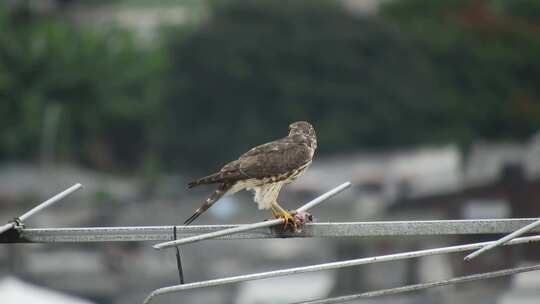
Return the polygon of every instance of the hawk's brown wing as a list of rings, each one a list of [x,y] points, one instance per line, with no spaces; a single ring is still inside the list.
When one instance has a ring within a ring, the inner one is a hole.
[[[311,153],[310,148],[303,144],[296,141],[294,137],[286,137],[281,139],[255,147],[242,155],[238,159],[227,164],[218,172],[194,181],[187,185],[191,188],[202,184],[223,183],[233,183],[240,180],[244,180],[252,178],[261,179],[271,177],[278,177],[301,167],[311,160]]]
[[[274,178],[278,180],[287,178],[291,173],[305,165],[311,161],[312,153],[309,147],[295,140],[295,137],[286,137],[282,139],[258,146],[241,155],[239,159],[232,162],[224,166],[219,172],[192,182],[189,185],[190,188],[201,184],[219,183],[219,188],[214,193],[185,223],[187,225],[194,221],[201,214],[215,203],[220,198],[238,181],[255,178],[255,179]]]
[[[220,172],[225,176],[230,176],[230,178],[239,180],[252,178],[259,179],[281,176],[301,167],[311,160],[311,149],[304,144],[295,142],[293,137],[285,137],[285,138],[255,147],[244,154],[237,160],[225,165]]]

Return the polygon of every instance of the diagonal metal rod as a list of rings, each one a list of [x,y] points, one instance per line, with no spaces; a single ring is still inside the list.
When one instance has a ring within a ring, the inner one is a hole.
[[[1,226],[0,227],[0,235],[9,230],[13,228],[17,225],[16,222],[12,221],[8,223]]]
[[[23,222],[30,217],[35,214],[46,208],[81,188],[83,186],[79,183],[78,183],[59,193],[47,200],[38,205],[25,213],[19,217],[17,219]],[[6,224],[0,227],[0,234],[15,227],[17,223],[14,221]]]
[[[166,287],[157,289],[150,293],[143,303],[147,304],[155,297],[161,295],[192,289],[215,286],[261,279],[291,275],[318,271],[335,269],[361,265],[391,261],[414,258],[424,256],[434,255],[473,250],[484,246],[492,242],[477,243],[430,249],[378,256],[320,264],[278,270],[216,279]],[[504,245],[513,245],[540,241],[540,236],[534,236],[514,239]]]
[[[155,249],[160,249],[177,246],[181,245],[224,236],[246,231],[283,224],[285,219],[280,218],[246,225],[242,225],[237,227],[231,228],[196,236],[181,239],[157,244],[152,247]],[[296,210],[298,212],[304,212],[316,206],[322,202],[338,194],[351,186],[351,182],[346,182],[327,192],[304,205]]]
[[[298,302],[294,304],[325,304],[342,303],[364,298],[368,298],[398,294],[402,293],[422,290],[430,288],[438,287],[463,283],[512,275],[520,273],[540,270],[540,265],[533,265],[490,272],[463,276],[439,281],[416,284],[393,288],[373,291],[350,295],[310,301]]]
[[[490,234],[503,234],[510,233],[535,221],[535,218],[515,218],[512,219],[445,220],[411,221],[382,221],[358,222],[306,223],[300,233],[293,233],[288,231],[278,234],[267,228],[262,228],[216,238],[220,240],[282,238],[312,238],[363,237],[427,236]],[[52,228],[21,228],[18,234],[0,235],[0,243],[25,243],[92,242],[130,242],[153,241],[169,241],[174,239],[172,227],[176,227],[178,238],[195,236],[241,226],[242,225],[208,225],[176,226],[169,225],[165,226],[143,226],[109,227]],[[530,231],[540,233],[540,226]]]
[[[465,261],[469,261],[483,253],[496,247],[500,246],[509,241],[528,232],[537,227],[540,226],[540,219],[523,227],[509,234],[490,244],[485,246],[474,252],[468,255],[464,259]]]

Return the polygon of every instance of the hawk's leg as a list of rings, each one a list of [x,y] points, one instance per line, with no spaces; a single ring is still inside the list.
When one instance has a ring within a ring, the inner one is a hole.
[[[293,232],[296,232],[298,229],[298,224],[293,214],[290,212],[281,207],[277,202],[278,201],[274,201],[271,205],[271,209],[274,216],[274,217],[279,218],[283,218],[284,220],[284,225],[283,229],[286,229],[289,224],[290,223],[293,229]]]

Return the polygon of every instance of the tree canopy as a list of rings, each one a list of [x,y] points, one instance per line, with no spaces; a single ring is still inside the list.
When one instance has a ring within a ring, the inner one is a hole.
[[[311,121],[318,132],[321,153],[343,152],[361,148],[388,148],[421,143],[452,142],[466,144],[478,138],[499,139],[523,138],[540,128],[540,3],[533,0],[460,1],[448,0],[433,1],[405,0],[384,2],[377,15],[355,15],[335,1],[313,0],[279,1],[267,0],[212,1],[208,17],[197,24],[176,26],[164,30],[153,47],[143,47],[131,33],[116,29],[95,31],[74,24],[59,16],[37,15],[23,7],[9,10],[0,7],[0,159],[37,159],[47,109],[54,107],[61,110],[56,152],[60,160],[74,161],[95,168],[109,170],[156,170],[177,171],[181,169],[212,170],[252,146],[286,135],[288,123],[299,120]]]
[[[450,139],[464,143],[480,138],[485,138],[494,140],[524,138],[540,128],[540,24],[540,2],[532,0],[468,1],[432,1],[409,0],[405,1],[393,1],[384,6],[381,13],[384,18],[399,26],[402,32],[413,40],[428,57],[436,78],[438,98],[449,109],[447,116],[451,122],[448,127],[448,135]]]
[[[344,151],[360,147],[389,146],[418,143],[427,140],[436,140],[436,130],[428,130],[431,125],[441,122],[443,111],[433,94],[432,72],[427,61],[418,50],[393,27],[385,24],[373,17],[359,17],[352,15],[339,5],[326,1],[259,1],[227,1],[225,5],[216,5],[208,21],[181,39],[167,39],[171,63],[168,77],[170,90],[165,102],[169,118],[165,119],[169,131],[166,151],[184,151],[186,160],[199,167],[217,164],[251,146],[286,134],[288,124],[297,120],[308,120],[317,127],[322,152]]]
[[[39,152],[43,126],[47,107],[57,105],[60,111],[57,153],[63,158],[100,168],[117,169],[133,165],[144,155],[149,122],[159,97],[152,79],[152,72],[157,70],[156,57],[153,63],[145,59],[145,52],[136,48],[129,34],[125,32],[96,33],[74,27],[65,21],[55,17],[36,15],[23,6],[7,11],[0,10],[0,126],[0,158],[21,159],[34,158]]]

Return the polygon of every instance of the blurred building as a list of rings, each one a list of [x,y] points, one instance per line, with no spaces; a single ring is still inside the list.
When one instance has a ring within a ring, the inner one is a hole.
[[[14,277],[6,277],[0,279],[0,299],[6,303],[22,303],[57,304],[92,304],[92,302],[79,298],[60,293],[55,291],[40,287],[20,280]]]
[[[454,146],[426,147],[396,151],[342,155],[317,159],[303,177],[286,188],[281,199],[291,208],[346,180],[353,181],[353,188],[332,200],[333,208],[322,205],[314,211],[317,221],[421,220],[526,217],[540,213],[538,202],[540,198],[540,135],[524,143],[477,143],[464,153]],[[186,179],[180,176],[164,177],[150,184],[143,180],[122,178],[65,167],[43,168],[20,164],[5,164],[0,167],[0,204],[3,222],[56,191],[75,182],[83,182],[85,189],[28,222],[29,227],[154,225],[178,224],[188,216],[210,189],[186,193],[182,186]],[[156,253],[146,244],[120,243],[116,244],[71,244],[33,247],[22,245],[0,247],[0,273],[15,275],[48,287],[88,298],[100,303],[130,303],[139,301],[153,288],[173,284],[176,276],[174,259],[171,252]],[[189,280],[200,280],[251,272],[428,248],[493,239],[494,235],[457,237],[423,237],[326,240],[322,239],[210,242],[183,249],[184,263]],[[538,259],[538,246],[530,244],[521,247],[498,249],[469,264],[463,264],[459,255],[432,256],[408,261],[379,264],[305,276],[306,285],[317,284],[318,293],[312,296],[335,295],[447,278],[472,272],[487,271]],[[452,303],[477,297],[501,298],[503,302],[516,297],[516,290],[529,289],[523,280],[501,279],[496,283],[482,282],[472,288],[455,288],[384,300],[385,303],[397,303],[405,299],[420,303]],[[250,282],[245,284],[183,294],[180,299],[196,303],[275,303],[285,301],[289,291],[271,299],[259,291],[268,289],[265,282]],[[263,219],[270,216],[257,211],[248,193],[230,197],[201,218],[200,223],[245,223]],[[306,291],[291,293],[302,288],[303,280],[293,277],[272,279],[276,286],[291,286],[290,300],[301,300]],[[179,297],[171,297],[169,303],[174,303]]]
[[[62,13],[78,24],[97,28],[120,27],[132,30],[140,36],[143,41],[151,41],[156,37],[156,33],[162,26],[186,25],[198,23],[206,19],[208,12],[209,1],[201,0],[156,0],[152,1],[130,0],[105,1],[99,2],[90,0],[30,0],[29,3],[34,10],[44,13]],[[356,14],[374,14],[377,10],[380,0],[341,0],[345,7],[350,11]]]

